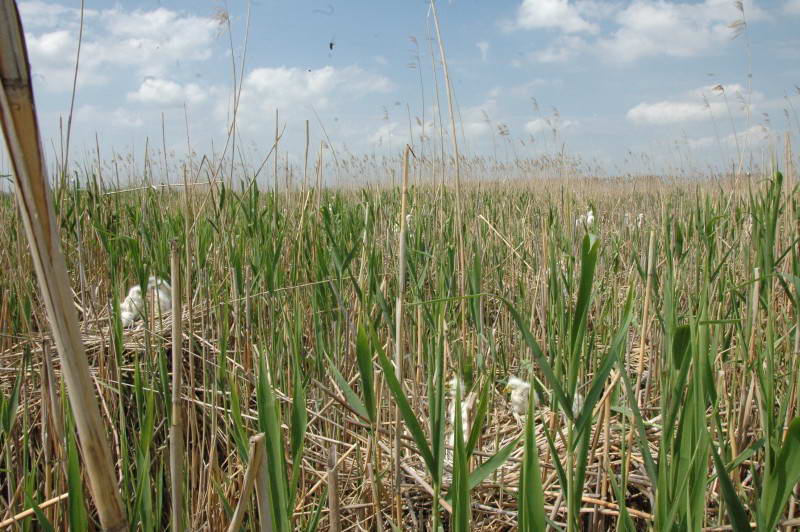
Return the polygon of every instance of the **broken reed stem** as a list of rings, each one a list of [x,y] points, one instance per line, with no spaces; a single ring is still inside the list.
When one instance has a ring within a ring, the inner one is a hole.
[[[183,519],[183,479],[184,473],[183,454],[184,440],[181,404],[182,370],[182,312],[180,270],[180,261],[177,244],[174,239],[171,243],[171,268],[172,310],[172,408],[170,434],[170,467],[171,483],[172,519],[172,530],[179,532],[184,530]]]
[[[256,483],[256,479],[262,464],[264,455],[264,443],[265,435],[261,433],[251,437],[249,443],[249,461],[245,472],[245,476],[239,500],[228,528],[228,532],[237,532],[240,530],[244,515],[249,502],[252,491]]]
[[[20,524],[23,520],[36,514],[36,509],[31,508],[0,522],[0,529],[8,527],[15,524]],[[68,499],[70,493],[65,493],[41,503],[38,506],[38,510],[44,510],[60,502]]]
[[[337,460],[337,453],[335,444],[330,447],[328,459],[328,465],[329,469],[327,474],[328,482],[329,531],[333,532],[341,532],[341,528],[340,505],[338,491]]]
[[[410,146],[406,145],[403,157],[403,178],[401,200],[398,265],[398,292],[396,302],[395,355],[395,369],[398,380],[402,386],[404,381],[403,370],[402,336],[403,328],[403,295],[405,288],[406,252],[406,219]],[[395,491],[394,495],[395,517],[396,522],[400,522],[401,500],[401,484],[402,478],[400,465],[401,461],[401,445],[402,423],[399,405],[395,406],[395,443],[394,447],[395,477]]]
[[[0,94],[0,118],[14,172],[19,211],[23,220],[41,293],[54,339],[61,359],[61,372],[67,384],[68,396],[75,419],[79,442],[91,493],[97,509],[102,528],[107,531],[122,531],[128,528],[123,505],[118,489],[106,433],[100,413],[81,336],[58,231],[41,148],[27,53],[18,12],[14,0],[3,0],[0,6],[0,76],[2,83]]]
[[[639,357],[637,369],[637,381],[636,392],[638,395],[637,399],[640,409],[644,408],[647,399],[647,395],[642,389],[642,376],[646,351],[647,338],[649,333],[649,317],[651,300],[652,286],[655,273],[654,271],[655,261],[655,232],[651,230],[649,237],[647,270],[646,277],[645,296],[643,312],[643,320],[641,327]],[[654,368],[651,360],[648,360],[648,371],[653,372]]]

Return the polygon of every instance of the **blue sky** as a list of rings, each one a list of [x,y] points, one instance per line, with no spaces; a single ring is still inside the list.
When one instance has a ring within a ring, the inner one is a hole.
[[[733,0],[456,0],[437,3],[468,154],[487,154],[533,156],[565,149],[611,174],[634,168],[664,172],[675,166],[727,165],[740,151],[757,157],[787,131],[799,138],[800,84],[800,0],[745,0],[740,13]],[[396,152],[409,138],[409,112],[416,145],[423,128],[431,134],[435,111],[433,74],[427,36],[432,23],[426,1],[252,1],[239,116],[240,143],[254,159],[270,149],[276,107],[286,128],[283,145],[294,158],[302,157],[304,120],[310,120],[315,144],[322,137],[315,111],[337,148],[357,154]],[[224,145],[234,89],[229,36],[218,14],[225,4],[214,0],[106,2],[87,0],[72,145],[72,159],[93,158],[96,133],[104,159],[115,153],[143,152],[146,139],[160,147],[163,112],[168,150],[179,157],[186,152],[185,104],[193,150],[205,154]],[[79,1],[19,1],[27,38],[43,135],[52,151],[59,145],[59,118],[68,115],[79,20]],[[236,67],[241,68],[248,3],[228,0]],[[735,39],[731,24],[745,16],[747,31]],[[509,136],[497,134],[506,125]]]

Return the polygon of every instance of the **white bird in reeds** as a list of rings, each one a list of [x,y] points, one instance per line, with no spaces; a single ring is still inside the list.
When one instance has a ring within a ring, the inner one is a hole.
[[[477,398],[477,393],[473,391],[464,395],[464,385],[456,375],[447,382],[447,395],[448,399],[447,416],[448,427],[447,434],[447,449],[445,453],[445,459],[448,464],[452,464],[452,450],[455,444],[456,402],[457,389],[460,387],[462,398],[461,405],[460,403],[463,440],[465,444],[468,442],[472,426],[472,418],[473,412]]]
[[[146,295],[140,285],[135,285],[129,289],[128,293],[124,300],[120,303],[120,319],[123,327],[128,328],[132,326],[138,321],[142,319],[146,307],[145,297],[149,297],[154,294],[158,304],[158,309],[162,314],[172,309],[172,289],[168,282],[154,276],[151,276],[148,280]]]
[[[127,328],[133,325],[140,317],[144,308],[144,301],[142,295],[142,291],[140,285],[136,285],[131,287],[126,297],[120,304],[120,317],[123,327]]]
[[[519,416],[524,416],[527,412],[529,401],[529,395],[531,387],[530,383],[512,375],[509,378],[506,386],[505,391],[510,394],[510,402],[513,412]]]
[[[595,218],[592,208],[591,210],[590,208],[586,214],[582,214],[576,219],[575,223],[576,227],[587,226],[591,226],[594,224]]]
[[[151,275],[148,281],[148,292],[155,290],[158,298],[159,310],[163,313],[171,310],[172,306],[172,290],[170,284],[166,281]]]

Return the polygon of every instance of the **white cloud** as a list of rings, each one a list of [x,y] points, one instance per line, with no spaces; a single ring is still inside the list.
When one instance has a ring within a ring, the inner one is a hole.
[[[537,118],[526,123],[524,127],[526,132],[532,135],[536,135],[543,132],[551,132],[554,130],[561,132],[574,127],[578,125],[577,122],[570,120],[562,120],[555,118]]]
[[[263,103],[262,107],[288,107],[294,104],[313,104],[320,108],[327,106],[334,91],[345,91],[354,97],[374,92],[388,92],[392,87],[390,81],[383,76],[371,74],[356,66],[350,66],[340,69],[330,66],[309,72],[298,68],[279,67],[275,68],[262,67],[253,70],[245,77],[244,90],[249,94],[243,94],[243,98],[254,94]]]
[[[368,144],[386,146],[392,149],[396,149],[408,144],[416,143],[420,141],[421,135],[425,135],[426,141],[434,131],[434,124],[432,120],[426,120],[424,123],[417,117],[412,124],[410,133],[407,123],[405,124],[394,121],[385,121],[376,129],[370,134],[366,136]],[[413,140],[409,140],[409,133],[413,136]]]
[[[543,50],[538,51],[533,53],[533,58],[538,61],[544,63],[554,63],[567,61],[582,51],[586,49],[586,43],[582,37],[566,35],[562,35],[552,44]]]
[[[528,55],[528,59],[541,62],[563,62],[581,53],[593,53],[608,61],[624,63],[655,56],[689,57],[720,48],[730,41],[734,34],[731,24],[743,16],[732,0],[631,0],[624,4],[616,2],[597,2],[593,0],[523,0],[518,9],[517,20],[506,27],[513,29],[531,29],[550,28],[559,30],[559,34],[548,47]],[[768,14],[755,3],[759,0],[743,0],[744,17],[749,21],[767,18]],[[786,0],[784,11],[800,13],[800,0]],[[607,22],[610,29],[601,33],[600,21]]]
[[[356,66],[341,68],[327,66],[321,69],[310,71],[294,67],[257,68],[249,72],[244,79],[238,114],[241,125],[247,129],[261,125],[263,113],[273,113],[277,108],[283,116],[296,111],[306,112],[312,104],[317,110],[333,109],[343,102],[351,102],[370,94],[390,92],[394,88],[388,78],[368,72]],[[221,102],[216,109],[217,116],[222,119],[228,117],[231,106],[231,102]]]
[[[164,8],[149,10],[128,10],[117,7],[111,9],[89,12],[93,23],[85,25],[78,80],[83,84],[102,84],[126,71],[141,76],[163,77],[181,63],[207,60],[211,55],[218,28],[218,22],[211,18],[184,14]],[[26,34],[33,74],[50,91],[70,91],[78,39],[78,22],[81,11],[56,4],[33,1],[21,4],[23,23],[34,30]]]
[[[688,144],[691,149],[704,149],[715,145],[720,144],[729,148],[734,148],[738,145],[740,149],[745,150],[748,148],[757,148],[766,145],[771,141],[776,141],[778,140],[774,132],[764,125],[754,125],[749,128],[736,134],[731,133],[718,139],[710,136],[688,139]]]
[[[552,86],[554,87],[563,85],[563,80],[560,78],[553,77],[555,78],[534,78],[527,82],[512,86],[507,89],[508,93],[515,97],[522,98],[530,98],[537,88]]]
[[[785,13],[793,15],[800,15],[800,0],[786,0],[783,9]]]
[[[400,125],[396,122],[389,122],[383,124],[369,137],[368,141],[370,144],[387,145],[393,147],[402,143],[406,137],[399,131]]]
[[[777,140],[773,132],[767,127],[763,125],[754,125],[746,130],[737,134],[740,144],[748,145],[752,147],[760,146],[768,144],[771,141]],[[734,134],[730,134],[722,140],[730,145],[736,145],[736,137]]]
[[[729,23],[741,18],[741,14],[731,0],[706,0],[694,3],[659,0],[635,0],[616,15],[615,20],[619,27],[613,34],[598,40],[598,52],[605,58],[612,61],[629,62],[643,58],[664,55],[676,57],[689,57],[724,45],[734,35]],[[755,5],[755,0],[744,0],[744,8],[747,19],[752,21],[766,17],[765,12]]]
[[[490,46],[487,41],[480,41],[476,43],[476,45],[480,52],[482,62],[486,62],[488,57],[488,53]]]
[[[204,90],[196,84],[190,83],[183,85],[170,80],[155,78],[147,78],[142,83],[136,92],[127,93],[127,101],[166,106],[179,106],[185,103],[197,104],[207,99]]]
[[[661,101],[654,103],[649,103],[643,102],[634,107],[627,112],[627,117],[631,122],[660,125],[675,123],[679,123],[709,119],[709,108],[702,103],[692,102],[670,101]],[[716,114],[717,111],[724,110],[724,104],[714,103],[715,107],[710,110]]]
[[[32,74],[37,81],[43,81],[48,88],[56,90],[70,90],[72,86],[76,49],[76,41],[69,30],[56,30],[37,35],[33,34],[26,34],[27,48],[32,70]],[[82,82],[90,84],[98,83],[99,79],[95,73],[81,71],[80,78]]]
[[[691,138],[687,140],[688,146],[692,149],[701,149],[709,147],[715,144],[717,140],[713,137],[707,136],[705,137],[695,138]]]
[[[588,21],[583,15],[579,4],[573,3],[568,0],[524,0],[517,11],[517,19],[513,27],[525,29],[552,28],[559,29],[567,33],[574,33],[585,32],[594,33],[600,30],[596,24]]]
[[[98,106],[88,104],[79,106],[75,112],[75,123],[83,128],[90,127],[100,130],[104,127],[122,128],[129,129],[141,127],[144,123],[142,118],[137,114],[127,109],[120,107],[111,110],[102,108]]]
[[[496,98],[499,94],[496,87],[489,93],[486,101],[479,105],[468,107],[462,110],[461,116],[464,133],[468,139],[476,139],[491,133],[493,127],[497,127],[499,111]]]
[[[632,122],[643,124],[663,125],[707,120],[714,116],[719,116],[730,111],[735,114],[741,114],[745,99],[746,89],[738,84],[731,84],[726,86],[719,85],[702,87],[686,92],[681,99],[652,102],[642,102],[629,110],[626,116]],[[753,90],[751,97],[751,103],[763,100],[763,94]]]
[[[49,3],[39,0],[22,1],[18,5],[21,18],[24,23],[25,28],[52,28],[61,25],[66,21],[77,21],[80,16],[80,10],[75,8],[65,6],[58,4]],[[84,9],[84,18],[95,17],[98,13],[96,10]]]
[[[105,38],[86,43],[86,54],[92,62],[103,64],[131,65],[137,68],[141,74],[154,76],[163,75],[178,61],[200,61],[208,59],[211,55],[211,47],[218,30],[218,22],[210,18],[190,15],[183,15],[165,8],[160,8],[150,11],[127,11],[117,8],[101,12],[101,20],[108,32]]]
[[[381,55],[377,55],[373,58],[376,63],[377,63],[381,65],[387,65],[388,61],[385,56]]]

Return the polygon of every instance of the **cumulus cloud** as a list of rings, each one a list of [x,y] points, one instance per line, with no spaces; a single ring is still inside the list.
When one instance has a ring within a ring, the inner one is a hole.
[[[102,127],[109,126],[116,128],[132,129],[142,127],[144,122],[141,116],[127,109],[120,107],[113,109],[106,109],[93,105],[80,105],[75,112],[75,122],[82,124],[91,124],[102,131]]]
[[[615,20],[618,27],[611,35],[598,39],[598,51],[603,57],[611,61],[630,62],[643,58],[661,55],[676,57],[689,57],[721,46],[732,37],[731,23],[743,16],[730,0],[706,0],[694,3],[659,0],[635,0],[616,15]],[[743,5],[747,18],[752,21],[763,18],[767,15],[755,4],[755,0],[744,0]]]
[[[709,117],[709,108],[704,103],[676,101],[669,101],[668,100],[652,103],[642,102],[627,112],[627,118],[633,122],[659,125],[704,120]],[[723,106],[724,104],[715,103],[712,111],[722,110],[715,106]]]
[[[423,123],[418,116],[413,123],[409,132],[408,124],[392,121],[385,121],[377,128],[367,135],[368,144],[386,146],[392,149],[402,148],[405,144],[410,144],[420,141],[422,134],[427,140],[434,129],[434,124],[432,120],[427,120]],[[410,133],[413,137],[413,139],[408,138]]]
[[[211,18],[185,14],[161,7],[153,10],[127,10],[119,7],[87,13],[91,20],[84,29],[79,76],[79,84],[103,84],[125,69],[141,76],[162,77],[175,68],[175,64],[207,60],[211,55],[218,28],[218,22]],[[70,91],[78,39],[79,10],[36,0],[20,3],[23,24],[31,30],[26,35],[33,74],[50,91]]]
[[[369,136],[368,141],[371,144],[386,145],[393,146],[398,145],[405,141],[406,135],[399,131],[400,125],[396,122],[389,122],[381,125]]]
[[[463,129],[464,133],[468,139],[477,139],[491,133],[495,123],[498,119],[499,111],[497,101],[499,95],[499,91],[496,87],[488,95],[486,101],[479,105],[468,107],[462,110],[461,116]]]
[[[589,21],[582,12],[581,3],[575,3],[568,0],[524,0],[518,9],[516,23],[511,26],[523,29],[534,29],[547,28],[558,29],[567,33],[575,33],[584,32],[595,33],[600,29],[596,24]]]
[[[785,13],[793,15],[800,15],[800,0],[786,0],[783,9]]]
[[[702,149],[707,148],[715,144],[716,140],[714,137],[706,136],[705,137],[691,138],[687,140],[687,145],[692,149]]]
[[[147,78],[142,83],[137,91],[128,93],[127,96],[128,101],[165,106],[179,106],[185,103],[190,103],[194,104],[202,102],[206,99],[206,93],[199,85],[192,83],[182,85],[170,80],[154,78]]]
[[[533,53],[533,58],[538,61],[544,63],[554,63],[567,61],[587,48],[587,42],[579,36],[561,35],[556,41],[546,48]]]
[[[758,125],[754,125],[742,132],[738,133],[739,141],[752,147],[762,146],[774,141],[778,140],[774,132],[768,127],[760,124]],[[732,134],[725,137],[724,141],[731,145],[735,145],[736,141],[736,136]]]
[[[706,120],[724,113],[730,108],[731,112],[740,113],[745,99],[745,88],[738,84],[731,84],[726,86],[720,85],[702,87],[686,92],[680,99],[664,100],[653,102],[642,102],[629,110],[626,115],[629,120],[635,123],[657,125],[673,124]],[[751,94],[751,102],[756,102],[763,99],[763,95],[755,91]],[[727,102],[724,97],[726,93],[728,97]]]
[[[258,125],[261,121],[260,117],[266,113],[273,114],[276,108],[283,114],[289,113],[299,110],[306,111],[312,106],[318,110],[334,109],[339,102],[351,102],[370,94],[391,92],[393,85],[386,77],[368,72],[353,65],[342,68],[327,66],[321,69],[310,71],[294,67],[263,67],[252,70],[244,77],[238,113],[240,125],[246,128]],[[222,102],[216,109],[218,117],[225,118],[230,114],[230,102]]]
[[[49,28],[58,26],[66,20],[78,20],[80,16],[80,10],[78,9],[57,4],[50,3],[39,0],[21,1],[18,5],[21,17],[24,23],[26,28]],[[98,13],[96,10],[89,9],[84,9],[84,19],[96,17]]]
[[[270,108],[312,104],[320,108],[326,108],[335,92],[348,92],[352,98],[374,92],[388,92],[392,86],[387,77],[369,73],[356,66],[350,66],[340,69],[330,66],[320,69],[309,72],[298,68],[279,67],[275,68],[262,67],[253,70],[245,77],[243,99],[255,96],[263,103],[262,107]]]
[[[537,118],[525,123],[524,128],[526,132],[532,135],[536,135],[543,132],[561,131],[577,126],[577,122],[570,120],[562,120],[556,117],[550,118]]]
[[[42,81],[47,88],[54,90],[70,90],[74,72],[74,65],[76,50],[76,40],[71,32],[67,30],[57,30],[38,34],[26,34],[27,48],[33,75],[35,80]],[[95,73],[81,71],[80,79],[83,83],[94,84],[100,82],[103,78]]]
[[[771,142],[775,142],[778,140],[774,132],[764,125],[754,125],[743,131],[726,135],[718,139],[714,137],[707,136],[696,138],[688,139],[688,146],[693,149],[703,149],[718,144],[731,148],[738,146],[741,148],[758,148],[766,145]]]
[[[732,0],[681,1],[677,0],[633,0],[624,5],[616,3],[599,3],[587,0],[573,2],[568,0],[521,0],[516,21],[510,28],[534,29],[547,28],[558,29],[559,33],[550,45],[527,56],[531,60],[541,62],[561,62],[583,53],[593,53],[610,62],[626,63],[657,56],[690,57],[724,46],[734,34],[731,23],[743,17]],[[764,19],[768,14],[756,4],[756,0],[743,0],[743,10],[748,21]],[[786,12],[800,12],[800,0],[787,0],[784,8]],[[598,21],[605,21],[609,29],[602,32]]]

